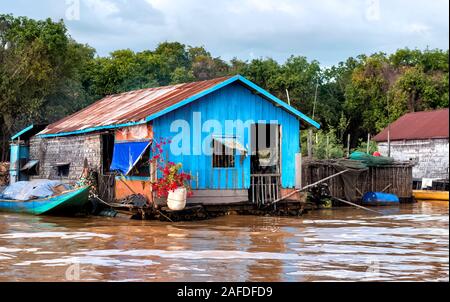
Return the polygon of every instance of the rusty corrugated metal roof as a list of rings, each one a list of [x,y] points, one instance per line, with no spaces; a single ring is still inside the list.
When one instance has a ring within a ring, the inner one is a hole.
[[[409,140],[420,139],[443,138],[449,138],[449,108],[437,110],[409,113],[404,115],[390,125],[390,140]],[[379,142],[387,141],[387,136],[388,128],[386,128],[372,139]]]
[[[145,118],[161,111],[190,97],[200,93],[232,77],[222,77],[215,79],[197,82],[137,90],[108,96],[75,113],[52,124],[38,134],[43,135],[77,132],[88,129],[101,128],[105,126],[135,123],[140,121],[144,122]]]
[[[108,96],[100,100],[80,111],[61,120],[50,125],[37,135],[47,137],[78,134],[107,129],[119,128],[129,126],[146,123],[158,117],[221,88],[237,81],[248,88],[256,92],[263,97],[292,114],[303,121],[319,129],[321,125],[298,110],[279,99],[255,84],[240,75],[223,77],[210,80],[153,88],[139,90]]]

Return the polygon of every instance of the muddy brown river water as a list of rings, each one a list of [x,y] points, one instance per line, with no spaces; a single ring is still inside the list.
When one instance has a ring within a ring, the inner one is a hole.
[[[74,218],[40,217],[0,213],[0,281],[251,281],[449,281],[449,211],[448,202],[422,202],[412,205],[403,205],[398,208],[379,208],[385,215],[379,215],[352,208],[342,208],[316,211],[299,218],[284,218],[245,216],[227,216],[202,222],[168,223],[145,221],[131,221],[118,218]]]

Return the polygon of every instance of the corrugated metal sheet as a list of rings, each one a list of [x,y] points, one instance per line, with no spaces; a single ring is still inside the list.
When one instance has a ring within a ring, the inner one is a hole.
[[[215,79],[191,83],[180,84],[176,85],[138,90],[114,95],[108,96],[100,100],[80,111],[48,126],[46,129],[38,134],[43,135],[71,132],[111,125],[117,125],[143,121],[147,117],[210,88],[230,78],[231,77],[222,77]]]
[[[410,113],[406,114],[390,125],[390,140],[396,140],[431,139],[432,138],[449,138],[449,108],[439,110]],[[387,141],[387,137],[388,127],[373,138],[377,142]]]

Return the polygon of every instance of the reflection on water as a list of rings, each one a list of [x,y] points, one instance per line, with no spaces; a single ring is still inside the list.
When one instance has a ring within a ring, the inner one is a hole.
[[[113,281],[330,281],[334,280],[363,281],[415,280],[434,281],[449,281],[449,231],[448,202],[423,202],[412,205],[403,205],[399,208],[381,208],[382,216],[351,208],[315,211],[300,218],[285,218],[242,216],[228,216],[202,222],[168,223],[144,221],[133,221],[110,218],[74,218],[38,217],[0,213],[0,281],[62,281],[71,280],[92,281],[96,280]]]

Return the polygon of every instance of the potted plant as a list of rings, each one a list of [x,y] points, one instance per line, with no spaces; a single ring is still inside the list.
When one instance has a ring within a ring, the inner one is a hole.
[[[152,158],[151,161],[155,163],[158,171],[160,171],[161,176],[157,180],[152,182],[152,189],[158,198],[167,198],[167,205],[171,210],[178,211],[184,209],[186,205],[186,201],[187,197],[192,195],[192,191],[189,182],[191,178],[190,174],[182,172],[182,163],[165,162],[161,154],[163,154],[162,149],[162,143],[156,143],[154,150],[155,154]]]

